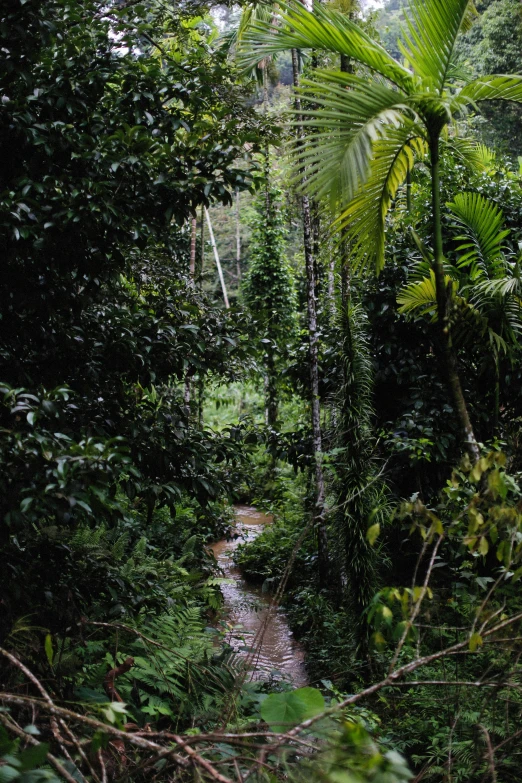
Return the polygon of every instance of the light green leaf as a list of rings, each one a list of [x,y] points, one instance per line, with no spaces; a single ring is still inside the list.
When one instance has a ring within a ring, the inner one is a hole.
[[[300,723],[323,712],[325,708],[324,698],[319,690],[309,687],[304,687],[293,691],[271,694],[261,703],[261,715],[264,721],[269,724],[271,729],[278,732],[283,732]]]
[[[0,783],[10,783],[15,780],[20,776],[20,772],[12,766],[8,765],[2,765],[0,768]]]
[[[483,642],[482,636],[477,632],[476,632],[471,635],[469,642],[469,650],[472,652],[476,651],[478,647],[482,646]]]
[[[46,655],[48,662],[52,668],[54,655],[53,651],[52,638],[51,634],[47,634],[45,638],[44,647]]]
[[[49,747],[46,743],[39,743],[35,745],[30,746],[20,753],[19,757],[21,764],[21,768],[25,771],[34,769],[34,768],[42,765],[46,760]]]
[[[371,546],[374,546],[376,540],[380,533],[380,523],[375,523],[368,528],[366,535],[366,537]]]

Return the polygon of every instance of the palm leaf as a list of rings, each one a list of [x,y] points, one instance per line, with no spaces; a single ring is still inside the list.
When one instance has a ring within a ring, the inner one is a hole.
[[[517,102],[522,102],[522,76],[514,75],[491,75],[481,77],[467,84],[456,97],[455,101],[459,104],[493,100],[507,100]]]
[[[522,287],[520,278],[516,276],[511,277],[501,277],[493,280],[485,279],[480,281],[475,285],[474,289],[476,297],[505,299],[506,298],[511,298],[515,299],[521,303],[520,297],[522,293]]]
[[[457,224],[464,232],[456,238],[464,241],[457,247],[457,252],[462,253],[458,261],[459,268],[470,267],[471,281],[484,274],[489,275],[501,261],[503,240],[510,233],[508,229],[502,230],[503,218],[502,210],[495,204],[480,194],[467,192],[457,194],[453,202],[447,204]]]
[[[508,346],[505,338],[495,329],[490,324],[487,309],[482,302],[468,300],[463,296],[457,294],[458,288],[458,283],[446,274],[445,279],[447,287],[451,284],[453,293],[451,314],[452,332],[456,345],[476,345],[477,337],[486,338],[494,353],[507,352]],[[420,281],[411,283],[403,287],[397,297],[397,302],[400,306],[399,313],[404,314],[415,314],[419,316],[429,316],[433,322],[437,320],[436,286],[434,273],[432,269],[429,276]],[[505,312],[506,322],[502,331],[509,333],[510,342],[515,342],[514,336],[521,332],[522,326],[520,319],[520,306],[515,313],[515,308],[510,308]]]
[[[404,43],[399,42],[399,47],[416,74],[424,80],[432,83],[438,92],[442,92],[452,68],[456,40],[459,32],[469,26],[471,15],[474,11],[474,7],[470,0],[409,0],[409,12],[405,13],[407,30]]]
[[[303,98],[310,99],[317,108],[307,111],[303,125],[309,129],[304,146],[299,139],[293,144],[298,170],[306,169],[307,188],[318,198],[329,196],[333,203],[347,204],[364,184],[369,176],[373,154],[373,145],[393,128],[404,124],[404,112],[408,112],[408,106],[399,102],[401,94],[382,83],[374,82],[370,85],[364,78],[339,72],[319,71],[313,81],[305,81],[300,93]]]
[[[350,241],[354,270],[364,264],[373,262],[378,274],[384,265],[385,218],[399,188],[404,182],[408,172],[412,169],[416,156],[424,156],[426,147],[419,128],[416,124],[406,120],[400,128],[387,128],[387,134],[375,142],[372,149],[373,155],[368,180],[334,224],[334,228],[343,232]]]
[[[441,138],[447,151],[460,161],[467,168],[471,171],[477,173],[481,173],[490,169],[495,159],[495,153],[485,145],[480,143],[474,139],[456,136],[450,136],[446,132]]]
[[[413,90],[413,81],[410,73],[405,67],[395,61],[383,47],[378,44],[356,24],[341,13],[332,8],[327,8],[318,3],[314,4],[313,12],[307,11],[301,3],[281,4],[282,12],[277,26],[261,20],[253,23],[245,33],[239,53],[239,60],[241,67],[248,69],[266,57],[288,49],[314,49],[340,53],[366,66],[407,91]]]
[[[432,320],[437,320],[436,284],[434,271],[430,270],[429,275],[421,280],[410,283],[402,288],[397,297],[397,302],[400,306],[399,313],[404,314],[416,313],[419,317],[429,315]],[[449,275],[445,275],[445,281],[447,286],[451,285],[455,294],[459,285]]]

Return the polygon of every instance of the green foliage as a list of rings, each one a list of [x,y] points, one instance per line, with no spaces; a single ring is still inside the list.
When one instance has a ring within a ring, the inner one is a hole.
[[[141,725],[168,720],[180,729],[192,725],[208,725],[219,718],[220,712],[224,707],[226,695],[232,688],[238,670],[230,656],[218,659],[216,645],[217,633],[211,633],[207,627],[201,605],[189,597],[191,591],[183,589],[183,581],[178,575],[178,589],[175,602],[165,611],[155,617],[144,615],[136,619],[135,625],[127,628],[116,655],[110,652],[115,638],[105,638],[76,649],[76,655],[81,658],[81,667],[75,675],[76,699],[103,702],[107,698],[101,689],[107,669],[120,665],[130,656],[134,660],[129,672],[118,678],[116,687],[133,719]]]
[[[519,5],[515,0],[493,0],[493,2],[482,2],[478,4],[481,14],[468,34],[464,37],[459,46],[461,57],[466,62],[466,66],[474,70],[477,75],[485,73],[517,73],[520,69],[520,47],[522,40],[522,18]],[[521,110],[517,105],[509,105],[501,107],[494,103],[484,104],[483,113],[487,121],[476,121],[478,131],[487,144],[514,158],[522,153],[522,138],[520,132],[520,124]]]
[[[75,408],[70,388],[59,388],[49,392],[44,390],[37,396],[23,389],[14,389],[3,383],[0,388],[2,396],[2,418],[6,424],[0,444],[0,459],[3,467],[0,512],[4,524],[2,536],[19,535],[26,525],[36,526],[41,529],[56,523],[80,522],[101,513],[110,513],[111,499],[111,485],[129,462],[130,458],[121,438],[109,440],[93,437],[89,437],[76,442],[69,436],[60,431],[66,414]]]
[[[379,557],[374,545],[380,526],[384,525],[389,515],[389,504],[386,488],[380,476],[380,465],[373,455],[375,444],[372,432],[372,416],[373,372],[370,357],[365,314],[359,305],[349,304],[339,320],[339,356],[343,375],[331,412],[335,427],[331,436],[331,481],[332,503],[331,521],[333,545],[332,549],[338,571],[338,579],[354,625],[364,635],[364,628],[361,624],[362,615],[377,587]]]
[[[256,335],[261,344],[261,354],[266,365],[266,399],[267,423],[273,426],[276,422],[278,404],[277,377],[279,373],[279,356],[285,352],[295,326],[295,315],[296,301],[293,274],[285,254],[285,222],[281,190],[267,182],[263,193],[259,196],[256,204],[257,214],[252,233],[252,249],[248,273],[242,287],[244,299],[253,318]]]
[[[405,14],[404,43],[398,46],[411,69],[394,59],[353,21],[337,11],[317,5],[312,13],[299,4],[287,5],[282,15],[282,24],[275,32],[268,23],[258,22],[246,36],[242,61],[248,64],[286,48],[318,49],[340,54],[371,70],[380,77],[369,81],[364,69],[360,74],[323,69],[304,83],[301,94],[314,107],[306,112],[307,144],[296,143],[297,166],[308,165],[307,187],[317,196],[329,196],[339,216],[335,224],[353,241],[353,263],[374,263],[378,273],[383,267],[385,218],[415,158],[422,160],[428,148],[433,161],[438,160],[439,138],[453,118],[483,100],[503,99],[518,102],[522,101],[522,81],[520,76],[483,76],[475,80],[461,77],[462,89],[455,84],[455,45],[460,31],[469,28],[471,8],[468,0],[449,0],[443,4],[433,0],[412,0]]]
[[[324,698],[319,690],[309,687],[304,687],[294,690],[271,694],[261,703],[261,716],[269,725],[272,730],[284,732],[296,725],[323,712],[325,708]]]
[[[5,783],[11,783],[11,781],[18,783],[57,783],[61,778],[46,765],[49,746],[43,742],[36,742],[21,750],[19,739],[11,740],[4,726],[0,726],[0,782]],[[32,738],[41,734],[34,725],[24,727],[24,732]]]
[[[281,188],[266,183],[265,191],[261,191],[256,200],[256,217],[253,224],[252,245],[249,270],[243,285],[243,294],[246,303],[257,323],[260,334],[264,337],[277,341],[293,327],[295,316],[295,298],[293,274],[285,254],[286,225]]]
[[[403,783],[414,778],[405,760],[397,751],[381,749],[361,723],[347,720],[342,725],[332,739],[330,747],[320,755],[317,761],[303,764],[303,769],[297,771],[296,780],[303,781],[314,778],[331,783]]]

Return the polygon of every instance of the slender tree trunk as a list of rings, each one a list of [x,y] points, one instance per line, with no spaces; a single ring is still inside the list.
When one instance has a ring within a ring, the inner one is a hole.
[[[222,289],[225,308],[229,310],[230,306],[226,286],[216,243],[208,210],[205,207],[205,214],[210,237],[211,244],[214,254],[217,269]]]
[[[272,342],[268,347],[266,354],[265,396],[265,420],[267,425],[273,428],[277,426],[278,408],[278,403],[275,365],[274,346]]]
[[[190,284],[193,288],[195,286],[196,264],[196,250],[197,228],[197,220],[194,216],[191,221],[191,234],[190,255],[189,264]],[[191,381],[189,371],[188,369],[185,374],[184,401],[187,416],[190,415],[191,387]]]
[[[430,151],[431,173],[434,246],[434,261],[433,265],[436,287],[439,332],[442,348],[442,359],[447,380],[466,449],[472,462],[478,461],[480,454],[469,415],[459,376],[456,354],[452,344],[449,316],[449,309],[451,302],[451,290],[446,287],[444,276],[442,230],[440,196],[439,155],[439,135],[435,134],[430,140]]]
[[[202,285],[201,284],[204,266],[205,254],[205,230],[204,205],[201,206],[200,231],[200,255],[198,263],[198,267],[196,271],[195,278],[196,284]]]
[[[341,295],[341,322],[344,323],[347,316],[347,309],[349,305],[351,293],[351,269],[350,244],[347,235],[347,229],[344,229],[341,236],[340,249],[340,273]],[[352,59],[341,53],[340,60],[340,72],[353,74],[354,68]],[[353,20],[354,16],[353,12],[349,12],[349,20]]]
[[[411,191],[411,172],[409,169],[407,173],[406,186],[406,192],[407,212],[410,214],[412,210]]]
[[[190,256],[190,260],[189,271],[191,280],[193,285],[194,285],[196,270],[196,251],[197,229],[197,220],[195,216],[191,221],[191,233]]]
[[[240,224],[240,216],[239,193],[239,189],[236,188],[235,197],[235,207],[236,229],[236,257],[237,273],[238,287],[241,281],[241,247]]]
[[[307,281],[307,305],[309,348],[309,363],[311,398],[311,410],[313,445],[313,453],[315,472],[315,519],[318,541],[318,565],[320,586],[324,587],[328,585],[329,567],[328,544],[325,519],[325,485],[322,461],[322,434],[320,416],[319,378],[318,361],[318,339],[315,268],[314,261],[311,210],[308,195],[303,194],[301,200],[303,223],[303,240]],[[293,48],[292,53],[293,81],[295,90],[299,85],[299,67],[297,51]],[[303,138],[303,131],[300,113],[301,105],[297,92],[295,102],[297,113],[299,138]],[[306,175],[303,171],[303,181]]]
[[[328,277],[328,296],[329,306],[333,316],[335,316],[337,312],[335,297],[335,256],[330,246],[329,250]]]
[[[498,351],[494,357],[495,375],[494,409],[493,424],[493,438],[499,434],[500,408],[500,357]]]

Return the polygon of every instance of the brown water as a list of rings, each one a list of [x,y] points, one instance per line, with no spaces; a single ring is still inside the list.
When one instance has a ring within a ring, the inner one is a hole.
[[[266,524],[271,524],[272,518],[249,506],[235,506],[236,517],[235,532],[237,537],[231,540],[224,539],[212,545],[213,552],[225,577],[231,580],[230,584],[224,584],[221,588],[224,599],[223,619],[229,629],[225,640],[238,652],[246,656],[257,641],[265,622],[265,628],[260,646],[255,645],[256,653],[252,679],[265,679],[270,676],[291,681],[297,688],[307,683],[303,649],[293,637],[284,611],[279,607],[273,607],[269,613],[270,595],[263,593],[261,588],[246,581],[233,561],[233,552],[242,543],[254,540]]]

